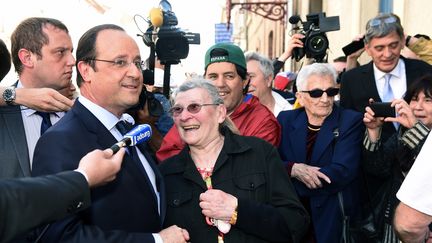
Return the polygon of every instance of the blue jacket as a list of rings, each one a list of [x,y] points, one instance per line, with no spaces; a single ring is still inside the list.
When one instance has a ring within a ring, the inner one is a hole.
[[[320,167],[320,171],[328,176],[331,181],[331,185],[323,181],[323,187],[318,189],[309,189],[301,181],[294,179],[292,180],[299,197],[308,198],[310,202],[311,217],[318,243],[330,243],[339,242],[342,227],[341,218],[341,211],[337,195],[339,191],[343,193],[345,213],[353,217],[359,210],[359,197],[358,178],[360,165],[361,147],[362,138],[364,133],[364,128],[362,120],[362,114],[351,110],[345,110],[334,105],[332,113],[325,120],[318,134],[312,153],[310,165]],[[282,139],[279,148],[279,152],[284,163],[292,162],[297,163],[305,163],[306,159],[306,148],[307,126],[308,120],[304,108],[288,111],[284,111],[279,114],[278,120],[282,128]]]

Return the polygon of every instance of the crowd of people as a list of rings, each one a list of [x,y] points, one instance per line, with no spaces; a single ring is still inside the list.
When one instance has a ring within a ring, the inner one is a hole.
[[[161,92],[163,65],[157,60],[143,62],[137,43],[122,27],[112,24],[97,25],[86,31],[80,38],[74,55],[74,46],[67,27],[58,19],[34,17],[23,20],[12,33],[10,51],[0,39],[0,81],[13,65],[19,78],[12,87],[0,87],[0,154],[0,242],[219,242],[279,242],[324,243],[346,242],[347,227],[352,228],[369,217],[374,227],[373,233],[355,231],[357,242],[432,242],[428,226],[432,221],[432,202],[428,196],[430,166],[427,148],[432,142],[428,135],[432,126],[432,67],[429,63],[432,43],[425,35],[406,35],[398,17],[390,13],[378,15],[367,22],[364,34],[364,48],[348,56],[334,59],[332,63],[314,63],[303,66],[298,73],[281,71],[285,61],[293,55],[294,48],[303,48],[302,34],[294,34],[285,52],[273,61],[259,52],[244,52],[237,44],[219,43],[210,46],[204,56],[204,73],[173,88],[169,99]],[[110,148],[135,126],[149,122],[154,136],[146,143],[121,149],[116,153]],[[155,63],[155,81],[152,86],[145,82],[143,72],[150,62]],[[375,102],[384,102],[395,115],[382,118],[374,108]],[[372,61],[361,66],[357,59],[365,51]],[[401,55],[404,45],[412,50],[413,59]],[[71,81],[73,68],[76,67],[78,92]]]

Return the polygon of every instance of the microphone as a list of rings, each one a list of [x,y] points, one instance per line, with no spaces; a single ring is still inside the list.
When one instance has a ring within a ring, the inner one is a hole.
[[[111,150],[112,149],[114,154],[119,151],[121,147],[131,146],[135,146],[144,142],[150,139],[152,135],[152,130],[150,125],[146,124],[142,124],[137,126],[124,135],[123,139],[111,146]]]
[[[294,15],[289,18],[289,22],[292,24],[296,24],[301,21],[301,19],[299,15]]]
[[[150,21],[152,25],[156,28],[162,26],[163,22],[163,14],[162,9],[158,8],[153,8],[150,10],[149,17]]]

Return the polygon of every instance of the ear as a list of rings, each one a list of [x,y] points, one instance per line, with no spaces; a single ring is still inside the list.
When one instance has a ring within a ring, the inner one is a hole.
[[[219,104],[217,108],[219,112],[218,123],[220,124],[225,120],[227,116],[227,112],[226,107],[224,104]]]
[[[94,72],[92,68],[89,63],[88,63],[84,61],[79,61],[77,66],[78,70],[78,71],[82,77],[84,82],[90,82],[90,75],[93,71]]]
[[[266,78],[267,87],[272,88],[273,75],[271,75]]]
[[[34,63],[33,62],[33,55],[29,50],[25,49],[20,49],[18,52],[18,56],[23,66],[29,67],[33,67]]]
[[[371,56],[371,50],[372,46],[371,48],[370,44],[365,44],[365,51],[369,54],[367,55]]]
[[[304,102],[303,98],[304,98],[303,96],[304,94],[300,92],[297,91],[295,97],[296,95],[296,99],[301,106],[304,106]]]

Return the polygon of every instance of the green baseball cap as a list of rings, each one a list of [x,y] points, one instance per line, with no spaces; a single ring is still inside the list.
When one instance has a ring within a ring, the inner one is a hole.
[[[246,64],[245,57],[243,52],[240,47],[231,43],[217,43],[208,49],[205,56],[205,70],[206,70],[209,64],[217,62],[227,62],[239,65],[245,69],[247,69]],[[222,49],[222,51],[217,53],[212,53],[216,49]],[[223,54],[218,54],[221,53]]]

